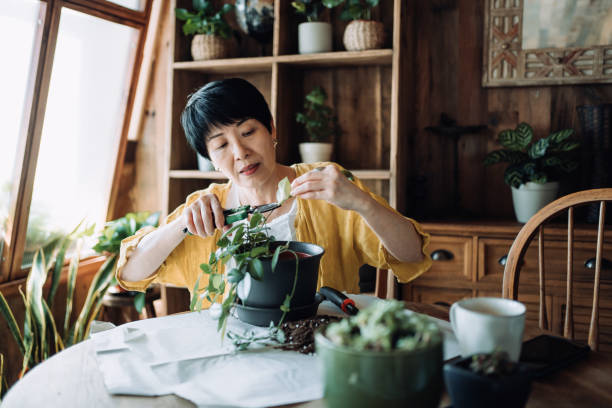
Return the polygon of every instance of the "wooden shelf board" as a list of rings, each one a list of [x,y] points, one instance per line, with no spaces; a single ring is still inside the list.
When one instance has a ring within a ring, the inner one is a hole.
[[[205,73],[231,73],[262,72],[271,71],[274,63],[299,66],[312,67],[339,66],[391,65],[392,61],[393,49],[380,49],[376,50],[356,51],[340,51],[324,53],[289,55],[243,58],[237,58],[197,61],[174,62],[174,70],[193,71]]]
[[[227,178],[220,172],[203,172],[196,170],[172,170],[168,172],[171,179],[205,179],[226,180]],[[363,180],[390,180],[390,170],[350,170],[357,177]]]
[[[208,172],[204,172],[197,170],[169,170],[169,177],[173,179],[205,179],[226,180],[227,178],[220,172],[212,171]]]

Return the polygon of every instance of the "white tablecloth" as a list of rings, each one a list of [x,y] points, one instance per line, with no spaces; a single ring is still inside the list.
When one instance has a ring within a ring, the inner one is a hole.
[[[202,311],[138,321],[97,333],[93,335],[98,365],[103,374],[105,385],[109,393],[151,396],[175,394],[203,407],[261,407],[294,403],[322,398],[323,386],[316,356],[272,349],[258,349],[236,352],[227,337],[222,343],[220,334],[216,331],[217,321],[212,319],[208,311]],[[444,333],[445,360],[459,354],[458,345],[448,322],[429,317],[435,321]],[[228,330],[240,333],[249,330],[264,334],[268,329],[249,325],[231,317],[228,323]],[[320,305],[318,313],[342,315],[338,308],[326,300]],[[351,295],[360,309],[373,302],[377,298],[361,295]]]

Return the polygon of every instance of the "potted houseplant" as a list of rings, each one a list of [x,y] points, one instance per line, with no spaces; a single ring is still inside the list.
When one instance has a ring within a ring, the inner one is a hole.
[[[357,51],[381,48],[385,41],[385,32],[383,23],[371,20],[371,9],[379,4],[379,0],[342,0],[338,3],[345,3],[343,10],[340,16],[342,20],[352,20],[345,29],[343,37],[343,42],[347,51]]]
[[[531,376],[521,367],[520,363],[510,362],[507,353],[499,351],[488,354],[478,354],[447,363],[444,367],[444,377],[446,386],[452,400],[453,408],[483,408],[487,407],[518,408],[525,406],[531,389]]]
[[[512,189],[513,203],[517,220],[523,223],[527,222],[537,211],[556,198],[559,187],[559,181],[564,174],[574,171],[578,165],[573,156],[580,143],[569,138],[574,134],[573,129],[566,129],[553,133],[546,137],[535,140],[533,130],[529,124],[522,122],[514,129],[503,130],[498,136],[498,140],[504,149],[496,150],[487,154],[484,160],[486,166],[502,162],[509,162],[504,174],[504,180]]]
[[[208,283],[206,287],[200,287],[201,276],[193,288],[190,310],[200,310],[202,306],[201,299],[205,299],[213,304],[221,300],[220,306],[214,307],[213,312],[218,318],[218,328],[224,331],[228,317],[232,309],[236,309],[238,317],[245,322],[266,327],[269,323],[280,324],[286,318],[298,319],[315,315],[319,301],[315,298],[320,258],[324,252],[323,248],[313,244],[298,242],[285,242],[277,241],[268,233],[263,214],[255,212],[250,219],[243,223],[234,223],[231,228],[224,232],[217,243],[218,249],[210,255],[208,262],[201,265],[202,274],[208,275]],[[279,184],[277,199],[280,204],[289,197],[290,182],[285,178]]]
[[[327,99],[327,95],[322,87],[315,87],[310,93],[306,95],[304,103],[305,112],[297,113],[296,118],[297,122],[303,124],[306,132],[306,142],[298,144],[303,163],[312,163],[330,161],[334,144],[331,141],[338,132],[337,118],[334,114],[333,109],[325,105]]]
[[[403,302],[393,301],[379,301],[350,318],[329,325],[324,332],[317,332],[315,336],[316,353],[322,363],[324,380],[324,397],[328,407],[422,407],[437,407],[441,396],[443,386],[442,373],[442,336],[436,324],[422,315],[410,314],[405,311]]]
[[[340,4],[344,0],[298,0],[291,3],[297,13],[305,16],[308,21],[298,24],[298,49],[300,54],[327,52],[332,51],[332,28],[330,23],[318,21],[323,7],[331,8]]]
[[[205,60],[231,57],[233,50],[232,31],[229,25],[224,19],[224,15],[233,9],[233,4],[226,3],[219,11],[215,11],[211,1],[205,0],[193,0],[193,7],[196,12],[191,12],[183,8],[176,8],[175,13],[178,20],[185,21],[182,27],[184,35],[194,35],[191,45],[191,53],[194,60]]]

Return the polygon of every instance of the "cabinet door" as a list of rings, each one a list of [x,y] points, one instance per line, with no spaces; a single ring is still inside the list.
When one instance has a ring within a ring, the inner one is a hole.
[[[454,282],[458,284],[471,282],[473,273],[472,252],[472,238],[448,236],[432,236],[429,246],[433,261],[432,268],[416,280],[419,281],[436,281],[448,287]]]

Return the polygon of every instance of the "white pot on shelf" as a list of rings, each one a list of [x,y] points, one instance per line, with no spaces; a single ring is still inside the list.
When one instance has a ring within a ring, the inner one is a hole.
[[[328,52],[332,51],[332,28],[330,23],[322,22],[306,22],[298,25],[298,48],[300,54],[317,53]]]
[[[512,187],[512,195],[515,214],[518,221],[525,224],[532,216],[545,206],[556,199],[559,188],[559,182],[550,182],[541,184],[533,182],[528,182],[517,188]]]
[[[306,142],[308,143],[299,143],[299,149],[303,164],[304,163],[310,163],[323,162],[330,161],[333,149],[333,143]]]
[[[215,171],[215,168],[213,163],[207,158],[198,154],[197,155],[198,169],[203,172],[208,172]]]

